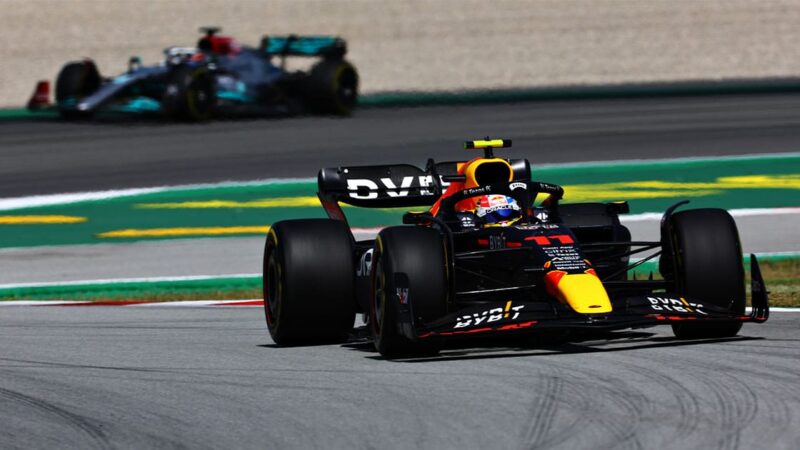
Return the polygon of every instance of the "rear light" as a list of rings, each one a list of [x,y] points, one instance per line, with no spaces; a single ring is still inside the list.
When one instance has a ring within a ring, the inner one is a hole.
[[[26,107],[31,110],[38,110],[46,108],[50,106],[50,82],[45,80],[38,82],[34,91]]]

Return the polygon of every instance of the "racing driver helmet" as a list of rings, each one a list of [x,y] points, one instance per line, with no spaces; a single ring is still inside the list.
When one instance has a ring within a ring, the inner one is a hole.
[[[512,224],[518,220],[521,216],[522,212],[518,202],[511,197],[503,195],[487,195],[478,198],[476,205],[475,215],[486,224],[500,226],[507,226]]]

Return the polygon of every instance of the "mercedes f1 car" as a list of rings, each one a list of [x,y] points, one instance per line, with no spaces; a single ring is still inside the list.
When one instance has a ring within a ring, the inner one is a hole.
[[[663,215],[660,241],[632,241],[629,230],[619,222],[619,215],[629,212],[626,202],[561,204],[564,191],[559,185],[533,180],[528,160],[494,157],[493,149],[511,146],[510,140],[467,141],[467,148],[484,149],[484,155],[465,162],[428,162],[425,169],[403,164],[394,165],[324,168],[318,173],[318,196],[329,218],[279,221],[268,231],[264,256],[263,278],[266,322],[272,338],[279,346],[344,341],[354,326],[355,313],[363,312],[376,348],[385,358],[435,353],[444,341],[475,336],[507,335],[585,330],[612,330],[670,324],[677,338],[715,338],[735,336],[744,322],[766,322],[769,310],[767,294],[755,255],[751,257],[752,311],[746,315],[744,270],[737,228],[731,216],[723,209],[696,209],[676,211],[685,201],[670,207]],[[402,225],[383,228],[373,240],[355,241],[340,204],[372,208],[426,207],[423,211],[405,213]],[[629,270],[659,256],[659,277],[629,278]],[[646,255],[634,263],[631,255]]]
[[[218,35],[219,28],[200,28],[205,34],[194,48],[175,47],[166,49],[164,62],[154,66],[143,66],[139,57],[131,57],[127,72],[109,79],[103,78],[92,59],[67,63],[58,74],[55,91],[56,106],[62,117],[69,119],[87,117],[98,111],[160,114],[174,119],[200,121],[217,116],[269,114],[290,114],[303,112],[344,115],[350,114],[357,102],[358,75],[353,65],[345,60],[346,42],[340,38],[325,36],[265,36],[258,48],[242,46],[231,37]],[[49,83],[40,81],[28,105],[32,111],[49,107]],[[308,72],[286,70],[286,59],[290,56],[316,57],[320,59]]]

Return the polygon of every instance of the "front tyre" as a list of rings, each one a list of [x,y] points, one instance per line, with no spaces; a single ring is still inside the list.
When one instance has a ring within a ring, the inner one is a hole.
[[[673,252],[673,259],[667,263],[665,276],[672,278],[677,293],[695,298],[718,307],[727,309],[733,314],[744,315],[746,296],[741,248],[737,228],[734,220],[727,211],[720,209],[708,208],[684,211],[673,214],[670,219],[671,241]],[[672,325],[674,333],[678,338],[686,339],[697,338],[720,338],[736,336],[743,324],[737,321],[716,323],[676,323]]]
[[[448,279],[445,242],[440,233],[432,228],[398,226],[386,228],[380,232],[376,240],[372,263],[372,282],[369,323],[376,351],[387,358],[436,354],[438,350],[435,345],[427,342],[412,341],[400,331],[401,327],[413,327],[415,323],[429,322],[445,315],[448,289]]]
[[[263,290],[266,322],[273,341],[279,346],[344,342],[353,326],[355,318],[354,271],[354,252],[350,230],[344,222],[327,219],[305,219],[275,222],[268,233],[265,249],[263,271]]]
[[[94,62],[90,60],[71,62],[64,65],[57,76],[55,93],[56,103],[59,108],[59,112],[62,118],[70,120],[88,118],[92,116],[91,112],[77,110],[75,107],[82,99],[98,90],[102,80],[98,70]]]

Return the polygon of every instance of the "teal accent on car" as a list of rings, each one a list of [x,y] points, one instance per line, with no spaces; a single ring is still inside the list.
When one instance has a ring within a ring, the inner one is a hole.
[[[137,97],[123,104],[114,106],[110,108],[112,111],[131,113],[154,112],[159,112],[161,108],[161,103],[153,98],[141,96],[143,97]]]
[[[71,96],[60,101],[59,104],[60,107],[73,107],[77,106],[78,101],[77,97]]]
[[[223,91],[221,90],[216,93],[218,99],[247,103],[251,103],[255,101],[253,97],[243,92],[225,90]]]
[[[337,41],[337,37],[327,36],[302,36],[298,37],[280,36],[267,36],[264,51],[269,54],[279,54],[286,53],[292,55],[314,56],[320,54],[326,49],[334,45]]]
[[[113,84],[123,84],[129,81],[132,77],[130,74],[123,74],[114,78],[112,81]]]

